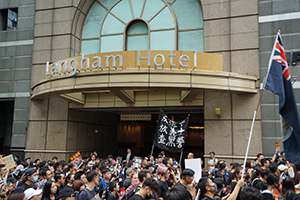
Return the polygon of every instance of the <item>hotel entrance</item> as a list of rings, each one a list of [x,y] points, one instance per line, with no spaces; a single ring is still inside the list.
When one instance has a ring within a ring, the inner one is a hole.
[[[82,110],[78,111],[80,116],[87,116],[88,119],[95,118],[95,124],[86,124],[85,128],[79,128],[80,132],[78,132],[79,137],[83,139],[86,136],[94,138],[89,141],[86,147],[92,150],[94,144],[94,149],[98,152],[100,157],[106,158],[108,154],[112,154],[114,157],[119,156],[125,157],[127,149],[130,148],[135,156],[149,157],[151,151],[160,110],[161,108],[156,107],[154,108],[134,108],[130,109],[120,108],[116,109]],[[162,107],[167,116],[174,121],[178,122],[183,121],[190,113],[190,117],[184,150],[183,157],[186,157],[189,152],[193,152],[196,157],[202,157],[204,153],[204,121],[203,106],[197,107]],[[149,117],[149,120],[139,120],[138,118],[125,120],[121,117],[122,115],[133,116],[141,115]],[[175,158],[179,162],[180,153],[165,152],[167,156]],[[155,146],[153,154],[155,158],[161,150],[156,147]],[[77,123],[81,127],[83,122]],[[93,135],[89,133],[93,131]]]

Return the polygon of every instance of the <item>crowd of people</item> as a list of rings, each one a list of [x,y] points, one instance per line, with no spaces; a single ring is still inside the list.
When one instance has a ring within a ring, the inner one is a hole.
[[[166,156],[164,152],[159,153],[157,159],[152,156],[144,158],[140,164],[136,163],[135,158],[129,148],[125,160],[114,159],[113,155],[108,155],[106,159],[99,158],[96,152],[83,156],[81,161],[78,165],[53,157],[52,160],[43,161],[39,158],[34,160],[27,158],[22,162],[15,157],[15,168],[8,170],[4,165],[0,165],[0,199],[17,200],[92,200],[102,199],[111,200],[140,200],[144,199],[167,200],[248,200],[279,200],[283,199],[292,200],[300,199],[298,192],[300,188],[300,163],[295,165],[286,160],[283,151],[280,155],[276,152],[272,158],[264,158],[264,154],[259,154],[253,162],[248,160],[245,165],[234,163],[227,164],[225,160],[218,160],[212,151],[207,162],[207,167],[200,169],[202,176],[199,181],[195,179],[195,169],[183,168],[175,159]],[[190,152],[187,159],[194,159],[194,154]]]

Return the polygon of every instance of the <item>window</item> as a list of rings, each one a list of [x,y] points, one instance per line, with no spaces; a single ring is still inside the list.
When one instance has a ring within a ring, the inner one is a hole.
[[[203,52],[203,16],[199,0],[121,0],[97,0],[90,9],[85,19],[82,31],[81,40],[81,52],[85,54],[102,53],[106,52],[140,50],[167,50],[194,51]]]
[[[141,50],[147,50],[148,48],[148,27],[146,23],[141,20],[135,20],[137,21],[134,21],[128,26],[127,31],[126,51]]]
[[[0,10],[0,30],[10,30],[17,29],[17,17],[18,9],[16,8],[11,8],[9,9],[4,9]]]

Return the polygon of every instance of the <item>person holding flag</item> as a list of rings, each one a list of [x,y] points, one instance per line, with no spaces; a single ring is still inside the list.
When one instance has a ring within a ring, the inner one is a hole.
[[[300,124],[299,115],[296,102],[294,93],[287,61],[283,44],[282,39],[280,35],[280,31],[278,31],[272,52],[269,62],[268,69],[266,76],[264,80],[263,87],[264,88],[271,91],[279,96],[279,112],[281,116],[281,128],[283,139],[284,150],[286,155],[286,159],[291,162],[297,165],[300,157]]]

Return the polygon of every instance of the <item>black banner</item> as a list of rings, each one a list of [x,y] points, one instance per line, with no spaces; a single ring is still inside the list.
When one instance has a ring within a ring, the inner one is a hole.
[[[188,117],[184,120],[180,122],[175,122],[168,118],[162,110],[160,112],[160,116],[158,120],[154,141],[154,145],[160,149],[167,151],[176,152],[181,152],[183,149],[185,142],[185,135],[188,127],[189,117]]]

